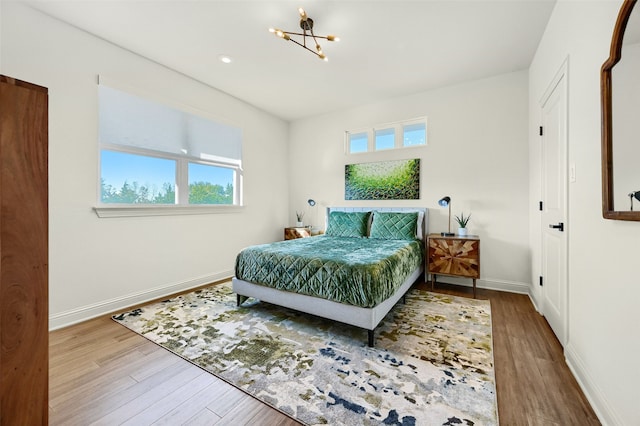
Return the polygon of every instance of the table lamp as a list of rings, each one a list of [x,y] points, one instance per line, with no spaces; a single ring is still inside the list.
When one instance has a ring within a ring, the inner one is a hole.
[[[438,201],[438,204],[443,207],[448,207],[448,217],[449,215],[448,224],[449,222],[448,228],[448,232],[441,232],[441,236],[454,236],[455,234],[451,232],[451,198],[448,196],[444,197]]]

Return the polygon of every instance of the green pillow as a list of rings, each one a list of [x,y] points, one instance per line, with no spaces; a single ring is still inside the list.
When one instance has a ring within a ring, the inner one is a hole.
[[[371,238],[386,239],[415,239],[416,237],[418,212],[403,213],[397,212],[374,212],[370,235]]]
[[[367,237],[367,231],[368,223],[371,212],[352,212],[332,211],[329,216],[328,227],[326,233],[327,236],[350,237]]]

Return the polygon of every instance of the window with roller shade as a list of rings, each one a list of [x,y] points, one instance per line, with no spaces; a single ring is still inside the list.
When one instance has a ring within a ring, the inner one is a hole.
[[[241,129],[216,121],[100,84],[99,89],[99,136],[100,160],[99,205],[241,205],[242,160],[241,155]]]

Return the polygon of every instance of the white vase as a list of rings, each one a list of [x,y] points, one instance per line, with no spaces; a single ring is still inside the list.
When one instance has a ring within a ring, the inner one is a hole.
[[[303,222],[301,221],[297,221],[296,223],[296,227],[303,227]]]
[[[467,234],[467,228],[460,228],[459,226],[458,230],[457,235],[462,236],[466,236]]]

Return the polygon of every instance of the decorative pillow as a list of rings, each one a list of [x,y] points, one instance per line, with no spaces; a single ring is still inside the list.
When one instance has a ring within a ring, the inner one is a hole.
[[[326,235],[330,236],[349,237],[366,237],[369,219],[371,212],[349,212],[333,211],[330,213]]]
[[[416,239],[418,212],[410,212],[406,213],[394,212],[378,212],[374,212],[373,221],[371,227],[370,237],[381,239]]]

